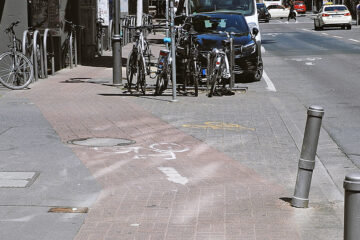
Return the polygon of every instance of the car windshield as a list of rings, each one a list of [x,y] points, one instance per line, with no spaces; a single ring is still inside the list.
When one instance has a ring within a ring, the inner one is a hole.
[[[327,7],[326,6],[325,11],[345,11],[348,9],[344,6],[329,6],[331,7]]]
[[[189,0],[189,4],[190,12],[193,13],[205,12],[220,11],[233,11],[241,13],[246,16],[249,16],[254,14],[255,10],[254,1],[252,0]]]
[[[223,31],[230,32],[239,33],[244,34],[249,32],[249,29],[245,19],[242,15],[228,14],[217,15],[195,15],[192,19],[192,24],[195,31],[199,33],[207,33]]]

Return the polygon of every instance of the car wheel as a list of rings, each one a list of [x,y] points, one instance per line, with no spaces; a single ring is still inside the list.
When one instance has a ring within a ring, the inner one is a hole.
[[[265,20],[265,23],[269,23],[269,20]]]
[[[345,28],[345,26],[340,26],[342,27],[340,28],[344,30]]]
[[[253,72],[248,74],[248,78],[252,81],[260,81],[262,77],[263,71],[263,62],[261,56],[259,56],[259,62],[258,60],[257,70]]]
[[[349,30],[351,30],[351,25],[348,25],[347,28]]]
[[[319,30],[319,29],[316,25],[315,20],[314,23],[314,28],[315,30]]]

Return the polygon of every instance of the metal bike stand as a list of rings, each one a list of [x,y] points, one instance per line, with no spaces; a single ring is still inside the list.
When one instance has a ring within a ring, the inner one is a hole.
[[[43,39],[44,60],[44,66],[45,72],[44,77],[47,78],[48,76],[48,70],[47,72],[48,66],[47,58],[48,54],[47,49],[48,37],[50,37],[51,49],[52,53],[51,60],[51,75],[54,76],[55,72],[55,68],[54,51],[54,45],[53,38],[51,32],[51,30],[47,28],[46,30],[45,28]]]

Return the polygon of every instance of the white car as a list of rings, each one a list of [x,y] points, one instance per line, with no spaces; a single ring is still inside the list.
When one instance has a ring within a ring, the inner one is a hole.
[[[285,7],[281,5],[269,5],[267,8],[270,14],[271,14],[271,18],[288,18],[290,11],[290,9]],[[293,12],[295,13],[297,17],[297,15],[296,11]]]
[[[321,30],[325,27],[330,27],[339,26],[343,29],[348,28],[346,29],[351,29],[352,16],[351,15],[348,9],[345,5],[324,5],[319,11],[314,19],[314,26],[315,30]]]

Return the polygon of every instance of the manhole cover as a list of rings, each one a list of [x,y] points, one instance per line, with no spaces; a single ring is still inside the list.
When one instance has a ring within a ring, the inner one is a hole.
[[[129,145],[135,143],[135,141],[127,139],[117,138],[84,138],[82,139],[77,139],[69,141],[69,143],[82,146],[99,147],[104,147],[123,146]]]

